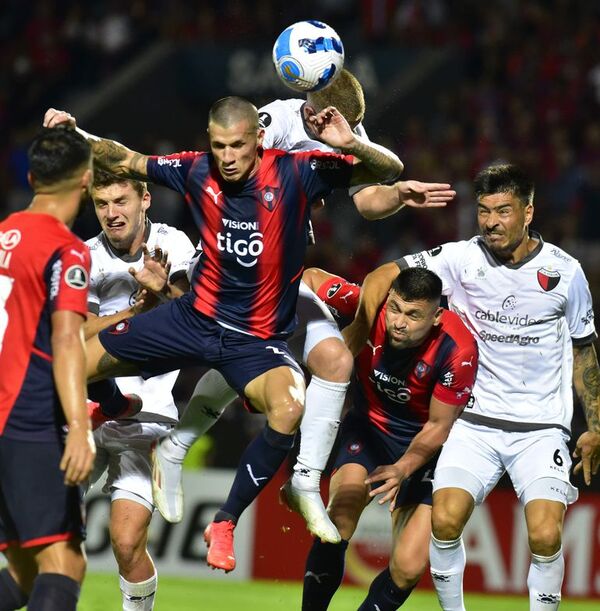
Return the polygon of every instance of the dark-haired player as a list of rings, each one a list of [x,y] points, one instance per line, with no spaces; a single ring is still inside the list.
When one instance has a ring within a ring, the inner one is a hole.
[[[341,425],[338,452],[330,485],[329,514],[343,540],[335,545],[315,539],[306,564],[302,609],[307,610],[325,610],[343,578],[345,552],[363,510],[375,495],[384,494],[381,503],[389,500],[392,513],[392,549],[390,565],[374,580],[360,609],[394,610],[402,605],[427,567],[431,527],[432,479],[436,457],[455,420],[469,400],[477,367],[477,344],[457,315],[440,307],[441,279],[429,270],[411,269],[397,278],[370,331],[366,346],[355,358],[354,402]],[[320,270],[312,269],[305,272],[305,280],[343,322],[352,320],[358,306],[360,287]]]
[[[92,467],[95,451],[86,405],[85,358],[82,327],[87,311],[87,295],[90,261],[87,248],[69,229],[89,194],[93,176],[90,146],[81,135],[70,129],[43,130],[29,148],[29,181],[35,193],[28,209],[11,215],[0,224],[0,547],[8,561],[8,567],[0,571],[0,611],[11,611],[27,605],[30,610],[75,611],[86,566],[82,543],[85,533],[80,484],[87,478]]]
[[[600,462],[600,370],[593,342],[596,337],[592,300],[586,279],[579,262],[529,228],[533,218],[534,183],[517,165],[495,164],[483,169],[474,180],[480,235],[469,240],[447,244],[388,263],[366,277],[357,321],[348,328],[352,343],[360,344],[360,326],[367,326],[394,278],[410,267],[426,267],[441,276],[451,309],[459,314],[478,341],[480,360],[472,401],[453,428],[441,454],[435,476],[430,555],[432,575],[442,609],[464,610],[462,583],[466,560],[462,531],[476,504],[481,504],[506,470],[524,510],[532,559],[527,579],[531,611],[554,610],[560,605],[564,565],[562,546],[562,528],[566,507],[577,499],[577,491],[570,482],[570,459],[568,447],[573,406],[573,384],[585,412],[589,429],[579,437],[575,454],[583,459],[574,470],[583,469],[587,485]]]
[[[90,136],[96,164],[117,175],[159,182],[184,194],[198,225],[203,251],[193,273],[191,293],[105,331],[89,341],[89,376],[94,378],[142,372],[146,377],[192,364],[210,365],[220,370],[231,386],[267,417],[268,426],[246,449],[228,499],[206,531],[209,547],[208,564],[229,571],[236,565],[233,555],[233,530],[240,515],[277,471],[292,445],[303,411],[305,381],[284,340],[293,331],[298,290],[303,268],[310,203],[330,193],[333,188],[395,178],[402,168],[398,158],[356,138],[336,108],[328,108],[310,119],[323,140],[348,154],[328,154],[317,151],[295,154],[261,148],[263,130],[259,128],[257,108],[243,98],[231,97],[216,101],[209,113],[210,153],[192,152],[153,158],[136,153],[115,142]],[[45,115],[46,126],[75,122],[69,114],[51,109]]]

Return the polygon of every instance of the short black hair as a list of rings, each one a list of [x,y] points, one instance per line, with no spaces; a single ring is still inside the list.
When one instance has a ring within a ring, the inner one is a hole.
[[[475,195],[478,201],[482,197],[499,193],[508,193],[515,196],[525,205],[532,204],[535,190],[533,180],[519,167],[513,164],[507,163],[495,163],[480,171],[474,179],[474,189]]]
[[[65,127],[43,128],[35,138],[29,148],[28,152],[29,170],[35,182],[46,185],[50,185],[72,177],[76,170],[89,163],[91,152],[91,147],[84,137],[73,129]]]
[[[229,96],[218,100],[210,107],[208,118],[209,123],[213,122],[226,128],[233,124],[243,120],[247,120],[250,128],[258,130],[259,127],[258,112],[256,108],[251,102],[244,98],[237,96]]]
[[[393,282],[391,288],[396,293],[404,300],[410,302],[421,300],[439,302],[442,294],[442,280],[433,272],[424,268],[415,267],[403,269]]]

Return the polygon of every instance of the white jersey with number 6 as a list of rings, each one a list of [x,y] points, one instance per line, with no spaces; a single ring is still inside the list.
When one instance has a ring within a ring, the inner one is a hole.
[[[587,281],[579,263],[561,249],[543,241],[539,235],[531,232],[540,242],[533,252],[517,264],[502,264],[488,249],[481,238],[447,244],[397,260],[399,267],[425,267],[439,275],[443,282],[443,294],[448,297],[449,307],[459,315],[478,341],[480,357],[472,404],[466,408],[461,417],[470,422],[508,431],[523,431],[559,427],[570,433],[573,406],[572,395],[573,355],[572,344],[588,344],[596,337],[592,301]]]

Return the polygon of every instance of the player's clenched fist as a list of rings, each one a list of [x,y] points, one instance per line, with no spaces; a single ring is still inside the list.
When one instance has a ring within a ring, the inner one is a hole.
[[[43,121],[43,127],[52,128],[62,125],[67,125],[73,128],[76,128],[76,120],[74,116],[65,111],[50,108],[45,113]]]

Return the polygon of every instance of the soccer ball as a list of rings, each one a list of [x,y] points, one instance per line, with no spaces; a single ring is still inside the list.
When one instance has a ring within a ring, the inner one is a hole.
[[[341,39],[333,29],[325,23],[314,20],[308,20],[295,23],[284,30],[277,39],[273,48],[273,61],[278,75],[285,85],[297,91],[303,92],[316,91],[324,88],[333,82],[343,68],[344,60],[344,49]]]

